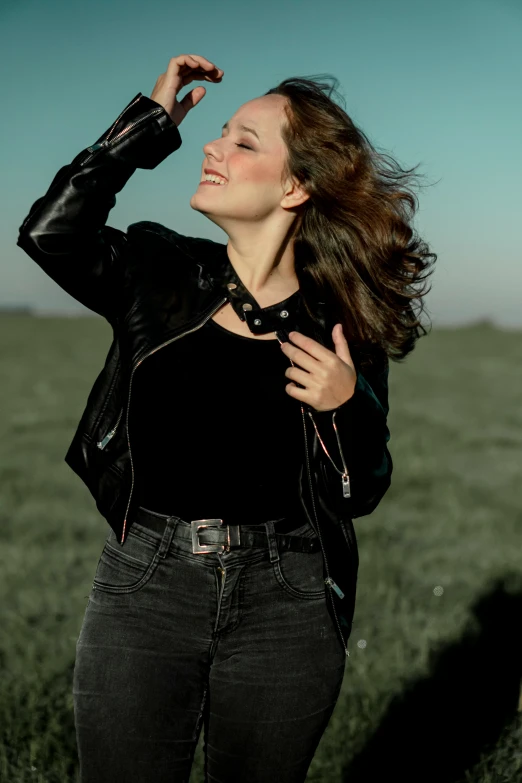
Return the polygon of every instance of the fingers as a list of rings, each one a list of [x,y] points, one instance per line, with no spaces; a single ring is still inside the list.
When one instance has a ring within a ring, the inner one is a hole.
[[[308,355],[318,361],[327,361],[335,357],[335,353],[316,341],[312,338],[297,331],[293,331],[289,333],[290,342],[286,342],[281,345],[283,352],[292,359],[296,358],[299,363]]]
[[[219,69],[215,64],[202,56],[191,54],[183,54],[176,57],[171,58],[168,67],[175,71],[182,68],[201,73],[207,80],[212,81],[221,79],[224,73],[223,69]]]
[[[301,368],[310,373],[316,372],[318,367],[318,359],[306,352],[289,343],[286,342],[281,345],[281,349],[286,356],[293,362]]]
[[[221,78],[224,73],[223,70],[218,68],[214,63],[203,57],[198,55],[188,55],[193,60],[211,75],[215,75],[216,78]]]

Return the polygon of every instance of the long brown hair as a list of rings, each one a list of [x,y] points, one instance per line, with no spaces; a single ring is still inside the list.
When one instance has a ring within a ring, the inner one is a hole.
[[[413,311],[417,304],[419,316],[423,311],[423,298],[428,291],[423,284],[430,274],[437,256],[415,232],[410,223],[419,205],[410,183],[420,175],[414,173],[416,168],[404,169],[388,154],[378,151],[365,134],[330,96],[334,93],[343,102],[337,91],[338,79],[329,75],[316,78],[287,78],[264,95],[277,94],[287,98],[282,136],[288,152],[283,178],[294,177],[305,189],[310,198],[301,206],[294,235],[294,257],[296,273],[304,293],[314,290],[326,301],[334,323],[341,322],[353,357],[357,356],[360,366],[383,367],[392,359],[399,362],[412,351],[418,338],[427,331]],[[330,87],[326,82],[333,79],[334,84]]]

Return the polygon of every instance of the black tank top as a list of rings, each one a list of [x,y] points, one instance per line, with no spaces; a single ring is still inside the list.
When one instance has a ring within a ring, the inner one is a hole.
[[[205,518],[222,518],[232,524],[254,524],[292,514],[298,507],[298,477],[304,457],[304,437],[300,402],[286,392],[285,387],[290,381],[284,370],[292,364],[281,350],[279,339],[260,340],[235,334],[209,319],[203,327],[176,340],[145,359],[134,375],[129,420],[129,430],[137,491],[142,506],[162,514],[175,515],[187,521]]]

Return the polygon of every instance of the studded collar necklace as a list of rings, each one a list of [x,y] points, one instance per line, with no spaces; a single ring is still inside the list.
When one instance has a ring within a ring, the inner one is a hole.
[[[241,321],[246,322],[252,334],[259,335],[274,332],[281,339],[287,340],[289,331],[301,329],[306,316],[301,289],[296,291],[288,297],[273,305],[262,308],[240,279],[231,263],[226,252],[224,262],[220,271],[218,284],[222,289]]]

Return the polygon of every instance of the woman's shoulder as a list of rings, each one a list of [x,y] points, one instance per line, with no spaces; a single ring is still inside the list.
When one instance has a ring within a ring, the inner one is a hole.
[[[222,251],[226,246],[221,243],[206,238],[196,237],[181,233],[171,228],[157,222],[151,221],[139,221],[128,226],[127,231],[128,236],[132,240],[144,242],[153,242],[158,239],[161,242],[167,242],[183,252],[189,256],[195,256],[207,253],[209,250]]]

